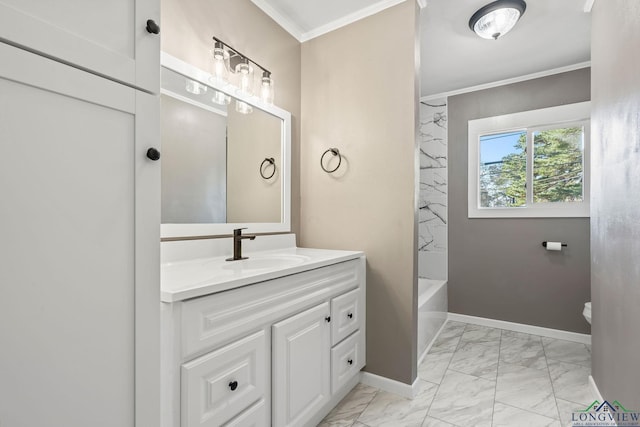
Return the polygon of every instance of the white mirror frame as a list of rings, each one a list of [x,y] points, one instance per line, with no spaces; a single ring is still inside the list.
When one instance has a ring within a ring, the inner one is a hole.
[[[222,85],[215,83],[211,74],[172,56],[162,51],[161,56],[161,66],[176,72],[260,109],[282,120],[281,140],[282,163],[280,172],[281,176],[282,221],[278,223],[207,223],[185,224],[161,224],[161,240],[186,240],[201,237],[220,236],[232,234],[233,230],[239,228],[247,228],[246,233],[267,233],[290,232],[291,226],[291,114],[287,111],[276,106],[264,103],[257,97],[236,93],[236,88],[230,84]]]

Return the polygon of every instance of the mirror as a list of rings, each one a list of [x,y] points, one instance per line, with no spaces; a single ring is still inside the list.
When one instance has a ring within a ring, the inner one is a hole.
[[[238,93],[232,85],[216,83],[209,73],[162,52],[161,61],[161,87],[162,199],[162,239],[171,239],[230,234],[234,228],[246,227],[250,233],[290,231],[290,165],[291,113],[274,106],[263,103],[259,98]]]

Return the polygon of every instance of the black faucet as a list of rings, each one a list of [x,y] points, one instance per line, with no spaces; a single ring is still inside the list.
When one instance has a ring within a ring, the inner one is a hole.
[[[226,261],[234,261],[239,260],[246,259],[249,257],[242,257],[242,240],[245,239],[253,240],[257,237],[254,235],[242,235],[242,230],[246,228],[239,228],[233,230],[233,258],[227,258]]]

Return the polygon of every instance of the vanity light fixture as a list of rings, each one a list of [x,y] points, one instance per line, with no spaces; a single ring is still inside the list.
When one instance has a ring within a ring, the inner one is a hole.
[[[253,112],[253,107],[247,103],[242,101],[236,100],[236,103],[235,108],[238,113],[245,114],[249,114]]]
[[[227,69],[226,64],[229,58],[229,53],[224,50],[224,43],[216,41],[214,44],[214,50],[212,51],[213,61],[213,67],[212,74],[215,81],[220,84],[225,84],[228,80],[228,73]]]
[[[208,87],[200,83],[190,79],[186,79],[185,88],[186,91],[195,95],[198,95],[202,93],[206,93]]]
[[[512,29],[524,13],[526,9],[526,3],[522,0],[498,0],[484,6],[474,13],[469,22],[469,27],[479,36],[486,39],[492,39],[496,40],[500,37],[504,35]]]
[[[264,70],[261,81],[261,85],[260,94],[262,101],[269,105],[273,105],[274,93],[274,82],[270,72]]]
[[[246,95],[252,95],[253,87],[253,70],[251,66],[250,68],[249,60],[244,57],[239,60],[241,61],[235,66],[235,71],[237,78],[237,84],[239,92]]]
[[[226,105],[230,104],[231,98],[231,97],[223,92],[219,91],[216,90],[212,99],[212,103],[213,102],[219,105]]]
[[[213,77],[218,83],[231,85],[236,88],[237,92],[245,95],[252,96],[256,87],[255,93],[265,104],[273,104],[274,96],[274,82],[270,71],[257,63],[216,37],[213,37],[214,43],[214,48],[212,52],[213,60],[213,66],[212,73]],[[236,111],[248,111],[244,114],[250,113],[252,109],[248,109],[236,102]],[[218,97],[215,93],[213,101],[222,100],[222,96]],[[258,68],[262,73],[254,73]],[[256,80],[256,74],[261,76]]]

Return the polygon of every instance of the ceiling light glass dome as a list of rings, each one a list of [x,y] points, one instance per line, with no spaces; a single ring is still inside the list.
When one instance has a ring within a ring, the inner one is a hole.
[[[512,29],[523,14],[526,8],[526,3],[521,0],[498,0],[483,7],[476,12],[471,18],[469,22],[469,27],[477,34],[481,37],[487,39],[497,39],[507,33]]]

